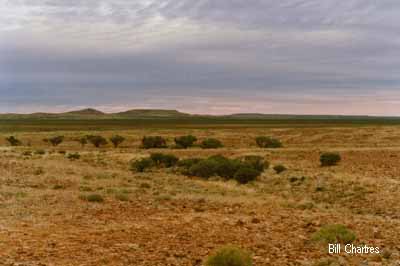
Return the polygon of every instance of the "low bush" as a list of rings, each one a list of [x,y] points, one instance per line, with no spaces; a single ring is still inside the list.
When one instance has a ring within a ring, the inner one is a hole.
[[[263,157],[255,155],[250,155],[242,158],[242,161],[246,164],[250,165],[253,168],[261,172],[265,171],[263,170],[269,168],[269,162],[264,160]]]
[[[125,141],[125,138],[119,135],[115,135],[111,137],[109,138],[111,139],[109,139],[114,146],[114,148],[117,148],[121,143]]]
[[[212,176],[216,175],[216,172],[218,167],[217,163],[218,164],[215,160],[211,160],[205,159],[207,160],[202,160],[195,164],[190,167],[188,171],[188,174],[204,178],[210,178]]]
[[[221,248],[211,255],[206,259],[204,264],[207,266],[252,266],[253,264],[251,256],[248,252],[237,247],[231,246],[227,246]]]
[[[240,183],[244,184],[256,179],[261,173],[264,168],[262,158],[255,158],[255,157],[244,159],[230,159],[220,155],[209,156],[207,159],[187,159],[183,161],[178,165],[182,167],[182,173],[195,176],[201,177],[206,179],[212,176],[218,176],[223,178],[227,180],[231,179],[235,179]]]
[[[68,159],[73,160],[79,160],[81,156],[80,155],[80,154],[76,152],[74,153],[69,153],[67,156]]]
[[[356,236],[354,232],[346,227],[346,226],[339,224],[334,224],[332,225],[328,225],[324,226],[318,231],[313,235],[312,239],[315,241],[326,243],[334,243],[349,244],[355,241],[356,240]]]
[[[93,202],[98,203],[104,202],[104,198],[99,194],[90,194],[88,195],[83,195],[82,194],[81,199],[85,200],[89,202]]]
[[[6,141],[12,146],[18,146],[22,145],[22,142],[20,140],[13,136],[10,136],[6,138]]]
[[[152,160],[149,158],[144,158],[139,160],[133,161],[131,162],[130,166],[130,170],[134,172],[144,172],[146,169],[151,168],[154,164],[153,160]]]
[[[332,166],[336,165],[341,161],[341,157],[338,153],[326,152],[327,153],[322,153],[320,156],[320,160],[321,166]]]
[[[97,135],[89,135],[85,138],[87,138],[87,140],[97,148],[98,148],[107,144],[108,143],[107,141],[104,137]]]
[[[200,145],[201,148],[206,149],[214,149],[223,147],[223,146],[222,142],[217,139],[213,138],[209,138],[204,140],[203,140]]]
[[[21,154],[24,156],[32,156],[32,151],[25,151]]]
[[[273,167],[273,168],[276,173],[279,174],[287,170],[287,168],[283,165],[280,164]]]
[[[84,137],[80,137],[74,140],[76,141],[82,146],[80,147],[84,147],[88,142],[87,136],[82,136]]]
[[[47,143],[47,142],[52,144],[51,145],[55,147],[62,143],[64,140],[64,136],[54,136],[56,137],[46,138],[42,140]]]
[[[160,148],[167,148],[166,141],[163,137],[159,136],[150,136],[146,137],[145,135],[142,140],[142,145],[141,147],[145,149]]]
[[[260,171],[259,171],[254,168],[246,166],[241,166],[237,171],[234,176],[234,178],[237,182],[241,184],[245,184],[252,181],[256,180],[256,178],[260,175]]]
[[[270,137],[262,136],[260,136],[256,138],[256,142],[259,147],[262,148],[278,148],[282,147],[282,143],[277,139]]]
[[[183,136],[175,138],[174,140],[176,144],[176,148],[182,148],[186,149],[187,148],[192,147],[197,140],[196,136],[188,135],[187,136]]]
[[[179,160],[179,158],[174,155],[170,154],[154,153],[150,155],[150,159],[153,161],[155,165],[164,167],[169,168],[176,165]]]

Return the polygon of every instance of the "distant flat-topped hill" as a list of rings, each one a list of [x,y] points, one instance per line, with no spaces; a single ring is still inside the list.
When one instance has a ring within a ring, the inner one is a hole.
[[[45,113],[41,112],[29,114],[17,114],[13,113],[5,114],[0,114],[0,119],[6,120],[17,119],[81,119],[83,120],[88,119],[92,120],[101,119],[195,119],[212,119],[235,120],[299,120],[341,120],[393,120],[400,121],[400,117],[385,117],[363,116],[326,115],[303,115],[281,114],[244,113],[225,115],[202,115],[185,113],[175,110],[151,109],[133,109],[121,112],[113,113],[107,113],[91,108],[84,109],[59,113]]]

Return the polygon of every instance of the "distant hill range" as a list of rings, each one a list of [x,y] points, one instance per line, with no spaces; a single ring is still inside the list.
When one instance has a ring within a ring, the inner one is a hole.
[[[238,120],[242,119],[247,120],[316,120],[380,120],[384,119],[395,120],[400,120],[400,117],[389,117],[367,116],[354,116],[332,115],[298,115],[276,114],[246,113],[242,113],[226,115],[203,115],[183,113],[176,110],[148,109],[134,109],[122,112],[112,113],[107,113],[91,108],[60,113],[43,113],[21,114],[12,113],[0,114],[0,119],[6,120],[17,119],[88,119],[189,119],[193,118],[204,119],[225,119]]]

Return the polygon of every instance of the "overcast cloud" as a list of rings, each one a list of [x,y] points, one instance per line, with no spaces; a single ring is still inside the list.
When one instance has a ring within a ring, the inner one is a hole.
[[[317,114],[347,114],[400,115],[400,0],[279,0],[136,0],[80,0],[0,0],[0,112],[63,111],[86,107],[92,107],[111,112],[134,108],[159,108],[178,109],[185,112],[218,114],[244,112]]]

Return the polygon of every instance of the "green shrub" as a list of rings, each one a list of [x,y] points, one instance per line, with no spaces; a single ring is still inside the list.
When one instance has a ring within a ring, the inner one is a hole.
[[[22,142],[13,136],[9,136],[11,137],[7,137],[6,140],[11,146],[18,146],[22,145]]]
[[[287,168],[283,165],[280,164],[273,167],[273,168],[276,173],[279,174],[287,170]]]
[[[338,153],[326,152],[327,153],[322,153],[320,156],[320,160],[321,166],[332,166],[337,165],[337,163],[341,161],[341,157]]]
[[[76,141],[82,146],[80,147],[84,147],[88,142],[87,136],[82,136],[84,137],[81,137],[74,140]]]
[[[47,142],[51,143],[51,145],[55,147],[56,146],[57,146],[63,142],[64,140],[64,136],[54,136],[56,137],[46,138],[42,140],[47,143]]]
[[[262,136],[260,136],[256,138],[256,142],[259,147],[264,148],[278,148],[282,147],[282,143],[277,139],[270,137]]]
[[[252,266],[253,264],[252,259],[249,253],[237,247],[230,246],[226,246],[218,250],[213,254],[206,259],[205,264],[207,266]]]
[[[268,161],[264,161],[263,157],[255,155],[250,155],[242,158],[243,163],[244,163],[250,166],[258,171],[263,172],[265,168],[269,169],[269,163]]]
[[[125,141],[125,138],[119,135],[115,135],[111,137],[109,138],[111,139],[109,139],[112,143],[114,146],[114,148],[117,148],[121,143]]]
[[[159,136],[150,136],[146,137],[145,135],[142,140],[142,145],[141,147],[145,149],[158,148],[167,148],[166,141],[163,137]]]
[[[315,241],[326,243],[336,243],[349,244],[355,241],[356,240],[356,236],[354,232],[349,229],[345,226],[340,224],[334,224],[332,225],[328,225],[324,226],[318,231],[313,235],[312,239]]]
[[[241,184],[245,184],[252,181],[256,180],[256,179],[261,173],[261,172],[253,168],[246,166],[241,166],[237,171],[234,176],[234,178],[237,182]]]
[[[179,160],[179,158],[174,155],[170,154],[154,153],[150,155],[151,160],[156,164],[156,165],[161,166],[168,168],[176,165]]]
[[[85,195],[81,196],[82,199],[88,201],[88,202],[92,202],[99,203],[104,202],[104,198],[99,194],[88,194],[90,195]]]
[[[223,147],[223,146],[222,142],[217,139],[212,138],[208,138],[208,139],[203,140],[200,145],[201,148],[206,149],[214,149]]]
[[[76,152],[74,153],[69,153],[67,156],[68,159],[73,160],[79,160],[81,156],[80,155],[80,154]]]
[[[147,169],[153,167],[154,163],[152,162],[154,161],[149,158],[145,158],[131,162],[130,169],[131,171],[138,172],[143,172]]]
[[[190,167],[188,173],[191,175],[197,176],[199,177],[206,178],[206,179],[212,176],[216,175],[217,170],[218,166],[218,162],[214,160],[210,160],[206,159],[207,160],[202,160],[195,164]]]
[[[85,138],[87,138],[87,140],[97,148],[100,148],[98,147],[103,146],[107,144],[108,143],[106,139],[104,137],[97,135],[89,135]]]
[[[197,140],[196,136],[188,135],[187,136],[183,136],[175,138],[174,140],[177,148],[183,148],[185,149],[189,147],[192,147],[193,145]]]
[[[237,171],[241,166],[241,162],[239,160],[227,158],[221,155],[215,155],[210,157],[206,160],[211,160],[215,161],[216,165],[215,171],[215,175],[217,175],[226,179],[232,179]]]
[[[64,155],[66,154],[66,151],[64,150],[59,150],[58,153]]]

